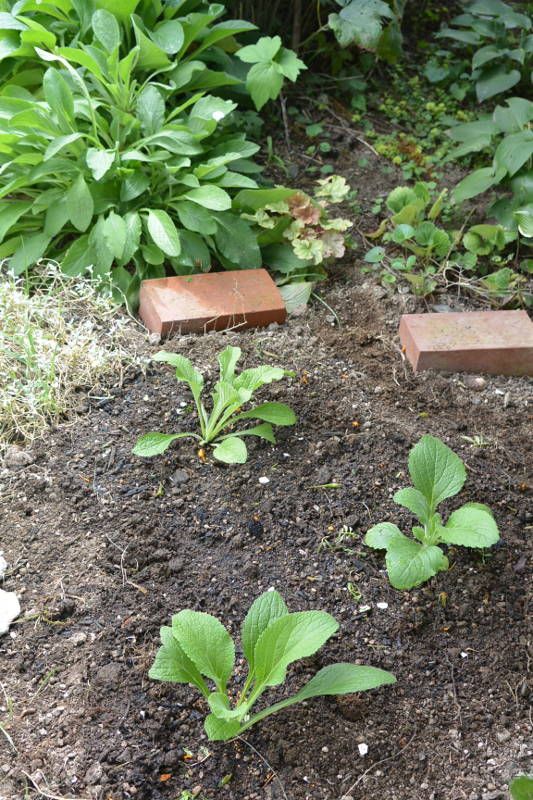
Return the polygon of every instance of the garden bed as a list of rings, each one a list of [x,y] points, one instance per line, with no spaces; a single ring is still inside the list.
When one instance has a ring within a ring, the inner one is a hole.
[[[317,305],[282,328],[172,339],[166,347],[185,354],[214,378],[215,354],[228,343],[243,347],[245,365],[280,364],[297,372],[292,382],[264,388],[262,397],[288,401],[300,416],[297,427],[279,431],[277,445],[251,444],[248,464],[232,467],[199,461],[191,444],[181,443],[156,460],[144,461],[130,454],[137,435],[146,431],[190,429],[190,395],[163,364],[129,377],[105,399],[92,400],[90,412],[32,445],[30,466],[2,470],[2,546],[11,568],[3,587],[21,593],[23,615],[0,642],[0,668],[3,692],[0,740],[0,798],[64,797],[106,800],[199,798],[320,800],[383,798],[394,800],[496,800],[512,776],[528,768],[528,742],[527,560],[532,521],[529,491],[531,385],[524,379],[488,378],[482,390],[465,376],[425,374],[413,377],[400,352],[396,335],[401,312],[412,309],[412,300],[384,298],[384,290],[362,281],[349,270],[322,294],[343,325],[333,326],[329,311]],[[358,661],[393,671],[399,683],[365,695],[313,700],[269,718],[247,733],[245,742],[208,743],[203,730],[204,705],[188,687],[151,682],[146,675],[158,645],[158,628],[184,606],[216,614],[235,634],[251,600],[269,587],[277,587],[292,610],[323,608],[340,620],[340,633],[316,656],[289,670],[288,687],[273,690],[269,699],[298,688],[317,667],[339,660]],[[442,437],[468,464],[468,481],[459,501],[485,501],[492,506],[502,534],[501,544],[485,554],[460,549],[450,551],[451,570],[410,593],[394,591],[387,581],[382,555],[363,546],[363,532],[384,518],[408,525],[410,516],[392,503],[392,492],[405,483],[408,450],[425,432]],[[339,537],[343,525],[355,533]]]

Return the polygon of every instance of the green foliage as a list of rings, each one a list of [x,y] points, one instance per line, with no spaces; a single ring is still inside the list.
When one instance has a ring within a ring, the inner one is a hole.
[[[335,0],[336,4],[342,7],[340,12],[329,15],[328,24],[342,48],[354,44],[365,50],[374,52],[381,58],[390,63],[396,62],[402,54],[402,36],[400,27],[404,9],[406,2],[394,2],[389,4],[381,0]]]
[[[512,800],[533,800],[533,776],[524,774],[516,777],[512,780],[509,787]]]
[[[237,54],[238,58],[242,61],[253,65],[247,74],[246,83],[247,88],[257,109],[260,110],[269,100],[274,99],[279,95],[285,78],[295,82],[302,70],[306,69],[305,65],[292,50],[282,47],[280,36],[273,37],[262,37],[256,44],[247,46],[240,49]]]
[[[254,30],[252,23],[236,20],[219,21],[225,10],[222,4],[207,5],[201,0],[186,0],[162,6],[154,0],[131,2],[132,16],[97,7],[98,3],[60,0],[40,5],[30,2],[22,16],[18,3],[0,18],[4,83],[0,95],[1,174],[0,195],[0,258],[10,257],[10,267],[19,275],[45,255],[61,261],[68,275],[79,275],[91,266],[96,277],[112,278],[121,295],[134,305],[141,279],[163,276],[168,269],[180,274],[209,270],[214,263],[233,269],[259,267],[263,260],[251,226],[231,207],[239,190],[257,188],[253,175],[261,170],[250,158],[260,149],[235,130],[231,117],[238,104],[208,93],[223,86],[227,92],[243,91],[245,84],[235,35]],[[285,72],[295,78],[301,66],[291,51],[283,50],[279,57]],[[274,98],[282,83],[267,89]],[[262,38],[254,47],[265,47]]]
[[[457,96],[462,100],[469,84],[474,86],[478,102],[482,103],[508,91],[522,82],[527,86],[531,84],[531,71],[533,67],[533,36],[530,32],[532,27],[531,17],[501,0],[468,0],[464,4],[464,13],[452,19],[450,26],[444,26],[438,34],[437,38],[453,40],[456,52],[471,51],[470,74],[457,73],[457,67],[462,68],[463,63],[456,58],[440,60],[438,56],[429,62],[425,71],[426,77],[433,82],[451,83]]]
[[[442,570],[448,570],[449,562],[438,544],[457,545],[474,548],[487,548],[499,541],[498,527],[488,506],[476,503],[468,503],[453,512],[444,525],[437,508],[443,501],[458,494],[464,485],[466,472],[463,462],[453,451],[437,438],[425,434],[409,454],[409,472],[414,486],[397,491],[393,498],[396,503],[408,509],[421,523],[412,530],[414,538],[407,538],[395,524],[387,522],[380,523],[372,527],[365,536],[365,543],[372,548],[386,550],[386,567],[391,585],[400,590],[412,588],[425,582]]]
[[[338,624],[332,616],[322,611],[290,612],[280,594],[275,591],[267,591],[254,601],[246,616],[241,629],[242,650],[248,666],[247,677],[235,703],[232,699],[234,693],[228,690],[228,681],[234,669],[235,646],[228,632],[217,619],[205,613],[185,609],[172,617],[172,626],[161,628],[161,645],[149,674],[152,679],[194,685],[206,700],[211,713],[206,717],[204,727],[210,740],[227,740],[239,735],[263,718],[294,704],[317,696],[336,695],[365,691],[395,682],[394,676],[384,670],[345,663],[334,664],[321,669],[294,695],[252,715],[252,708],[268,687],[284,683],[288,666],[295,661],[312,656],[338,629]]]
[[[144,457],[151,457],[164,453],[175,440],[183,438],[194,438],[200,446],[213,445],[213,457],[225,463],[244,463],[247,459],[247,449],[242,436],[255,436],[272,443],[276,442],[272,425],[289,426],[296,423],[296,415],[285,403],[269,402],[254,406],[243,412],[242,407],[251,402],[255,392],[263,386],[294,374],[281,368],[264,365],[244,370],[235,375],[235,368],[241,356],[241,348],[229,346],[218,355],[220,376],[211,393],[212,409],[209,414],[202,400],[204,380],[202,375],[187,358],[179,354],[162,351],[155,355],[154,360],[169,364],[175,368],[176,379],[186,383],[192,392],[198,417],[200,433],[192,432],[169,434],[150,432],[140,437],[133,449],[133,454]],[[233,431],[233,425],[250,420],[261,420],[258,425]]]

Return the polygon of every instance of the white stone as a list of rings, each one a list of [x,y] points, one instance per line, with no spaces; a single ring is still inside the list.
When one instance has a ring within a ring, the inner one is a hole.
[[[261,485],[265,485],[269,483],[270,481],[269,477],[263,476],[259,478],[258,481]]]
[[[6,633],[9,629],[10,625],[13,621],[19,615],[21,610],[19,600],[14,592],[7,592],[0,589],[0,636]]]
[[[0,554],[0,580],[4,575],[7,568],[7,563],[5,559],[3,557],[1,553]]]
[[[377,608],[381,610],[386,610],[388,607],[388,603],[386,602],[377,602],[376,605]]]
[[[365,743],[360,743],[358,746],[359,753],[361,757],[364,757],[368,752],[368,745]]]

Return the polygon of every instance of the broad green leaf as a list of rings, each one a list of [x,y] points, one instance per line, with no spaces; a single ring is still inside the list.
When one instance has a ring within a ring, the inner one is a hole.
[[[181,200],[174,205],[181,223],[188,230],[207,235],[211,235],[217,232],[217,225],[215,220],[208,210],[199,204],[185,200]]]
[[[255,211],[269,204],[281,202],[293,197],[295,193],[294,189],[290,189],[282,187],[271,188],[245,189],[237,194],[234,199],[233,204],[234,208],[241,210],[248,210]]]
[[[527,163],[533,154],[533,131],[528,130],[506,136],[496,149],[494,156],[494,169],[505,169],[511,177],[523,166]]]
[[[533,203],[529,203],[529,204],[521,208],[514,212],[514,217],[516,220],[518,225],[518,229],[522,235],[529,238],[533,238]]]
[[[141,124],[141,127],[145,135],[154,134],[161,130],[165,119],[165,103],[161,94],[155,86],[148,84],[139,95],[137,101],[137,116]]]
[[[15,275],[19,275],[33,265],[43,257],[50,242],[50,237],[44,232],[39,233],[25,234],[20,237],[20,242],[14,254],[9,261],[9,266]]]
[[[393,587],[400,590],[412,588],[428,580],[439,572],[448,569],[448,560],[439,547],[433,545],[427,546],[405,537],[393,539],[389,544],[386,555],[386,563],[389,579]]]
[[[382,669],[366,666],[360,666],[342,662],[327,666],[318,671],[297,694],[294,699],[297,702],[318,696],[335,695],[341,695],[371,690],[384,685],[390,685],[396,683],[396,678],[390,673]]]
[[[375,549],[382,549],[387,550],[394,539],[407,539],[397,526],[392,523],[387,522],[383,522],[377,524],[368,530],[364,539],[365,544]]]
[[[173,434],[166,434],[155,432],[150,432],[140,437],[137,441],[132,451],[132,454],[143,457],[151,457],[162,454],[175,440],[186,437],[192,437],[191,433]]]
[[[171,218],[168,213],[160,209],[148,209],[147,228],[155,244],[168,256],[178,256],[181,250],[179,234]]]
[[[206,718],[204,722],[204,728],[210,741],[226,741],[236,736],[239,732],[242,724],[237,720],[221,720],[211,713]]]
[[[93,216],[94,210],[94,204],[92,196],[82,174],[79,174],[67,193],[66,198],[69,210],[70,220],[76,229],[82,232],[88,228]]]
[[[45,98],[48,103],[57,116],[59,121],[62,126],[72,129],[72,125],[74,120],[74,102],[71,90],[65,79],[58,70],[51,67],[45,73],[43,79],[43,90]]]
[[[431,513],[427,500],[423,494],[419,490],[412,487],[407,487],[396,492],[393,497],[394,502],[410,510],[417,518],[421,523],[426,523]]]
[[[122,258],[126,242],[127,230],[125,220],[113,211],[111,211],[107,218],[103,221],[102,228],[102,236],[107,247],[115,259],[120,259]]]
[[[87,165],[91,171],[95,180],[98,181],[107,174],[107,173],[113,164],[115,159],[115,152],[108,150],[101,150],[94,148],[88,148],[86,155],[86,161]]]
[[[239,430],[238,435],[239,437],[246,436],[255,436],[274,444],[277,442],[271,424],[265,422],[250,428]]]
[[[182,648],[201,673],[214,681],[219,688],[224,689],[233,669],[235,657],[235,647],[230,635],[226,629],[218,619],[206,613],[185,609],[172,617],[172,630]]]
[[[214,237],[217,248],[224,257],[231,263],[245,269],[256,269],[262,266],[261,252],[257,243],[257,237],[247,222],[234,214],[227,212],[214,214],[217,225],[217,230]]]
[[[533,118],[533,102],[524,98],[514,97],[507,100],[505,106],[497,106],[493,113],[493,120],[499,131],[507,133],[514,133],[526,128]]]
[[[277,98],[283,86],[283,74],[279,65],[275,62],[261,63],[254,64],[247,74],[246,86],[251,96],[257,110],[260,111],[269,100]]]
[[[22,216],[32,207],[32,201],[12,200],[4,200],[0,205],[0,244],[4,239],[6,234],[18,220]]]
[[[393,19],[394,15],[389,6],[382,0],[347,0],[339,14],[329,14],[328,25],[334,33],[341,47],[345,47],[353,43],[366,50],[376,50],[382,33],[383,19]]]
[[[247,707],[243,706],[234,708],[230,708],[229,700],[227,694],[220,692],[214,692],[209,695],[208,702],[209,707],[214,715],[219,719],[226,720],[240,720],[247,712]]]
[[[509,787],[512,800],[533,800],[533,775],[529,775],[523,774],[524,775],[519,775],[512,780]]]
[[[519,82],[521,78],[520,71],[515,69],[508,71],[503,66],[497,66],[484,71],[482,75],[476,82],[476,92],[477,98],[480,103],[485,101],[496,95],[507,91]]]
[[[198,398],[202,391],[204,384],[204,380],[202,375],[192,364],[190,360],[180,354],[160,351],[152,357],[154,361],[171,364],[175,369],[176,379],[187,383],[191,389],[194,396]]]
[[[209,250],[203,237],[198,234],[188,230],[180,230],[181,249],[180,256],[176,259],[171,260],[172,265],[178,275],[188,272],[198,273],[199,272],[208,272],[211,267],[211,255]],[[182,267],[188,268],[183,271]]]
[[[192,189],[183,195],[183,199],[191,201],[206,209],[217,211],[224,211],[231,208],[231,198],[224,190],[217,186],[205,184],[205,185]]]
[[[445,526],[439,528],[440,538],[443,542],[469,547],[476,547],[483,548],[493,546],[499,539],[498,528],[489,508],[478,504],[466,504],[451,514]]]
[[[116,0],[96,0],[95,5],[99,8],[105,9],[113,13],[118,18],[125,22],[135,10],[139,4],[141,0],[120,0],[120,3]]]
[[[120,191],[120,199],[125,202],[131,201],[144,193],[150,185],[150,181],[149,176],[140,171],[136,171],[124,178],[121,184]]]
[[[235,372],[235,367],[241,357],[242,351],[240,347],[228,346],[218,355],[218,359],[220,371],[220,380],[230,382],[233,380]]]
[[[461,181],[457,185],[453,190],[453,197],[457,203],[461,203],[486,191],[500,181],[503,175],[496,173],[492,167],[486,167],[474,171]]]
[[[164,626],[160,630],[162,644],[157,653],[153,664],[148,673],[151,679],[177,683],[189,683],[195,685],[207,697],[209,693],[209,689],[195,665],[186,655],[173,634],[172,628]]]
[[[288,614],[271,623],[267,629],[259,636],[254,649],[255,675],[258,684],[268,686],[278,685],[284,681],[287,667],[292,662],[313,655],[338,629],[338,622],[329,614],[322,611],[305,611]]]
[[[381,263],[385,256],[386,252],[385,248],[380,246],[376,246],[366,253],[364,257],[364,261],[368,263]]]
[[[143,31],[135,16],[132,20],[132,24],[137,44],[139,48],[138,68],[145,71],[158,70],[171,66],[171,62],[168,57],[165,51],[148,37]]]
[[[126,232],[125,243],[121,261],[122,261],[122,264],[128,264],[137,251],[139,247],[142,229],[141,219],[137,212],[128,212],[124,217]]]
[[[409,471],[415,488],[419,490],[426,499],[432,512],[445,499],[456,495],[462,488],[466,479],[466,472],[463,462],[450,448],[437,438],[429,435],[424,435],[421,439],[412,449],[409,455]]]
[[[259,39],[256,44],[247,46],[238,50],[236,54],[240,60],[246,63],[252,63],[267,62],[273,60],[280,49],[282,42],[279,36],[270,37],[264,36]]]
[[[213,451],[213,456],[218,460],[224,463],[233,464],[237,463],[241,464],[246,462],[247,458],[247,449],[244,441],[237,436],[231,436],[224,439],[219,443],[217,443]]]
[[[120,46],[121,39],[120,28],[115,16],[105,9],[99,9],[92,15],[92,27],[96,38],[109,53]]]
[[[89,244],[89,239],[88,235],[84,235],[75,240],[66,252],[61,262],[61,268],[64,273],[72,277],[83,274],[95,261],[95,255]]]
[[[280,380],[287,375],[293,374],[279,367],[274,367],[267,365],[261,365],[261,366],[244,370],[236,377],[233,384],[235,389],[239,390],[243,389],[247,390],[252,394],[263,385],[271,383]]]
[[[157,25],[151,33],[152,40],[168,55],[174,55],[179,52],[184,42],[184,31],[181,23],[177,20],[165,20]]]
[[[283,285],[279,287],[280,291],[288,313],[292,312],[296,309],[306,305],[310,300],[314,287],[314,283],[306,281]]]
[[[47,160],[55,155],[70,144],[84,137],[83,133],[78,132],[55,138],[47,147],[44,156],[44,160]]]
[[[239,414],[238,419],[260,419],[279,426],[289,426],[297,423],[297,418],[293,410],[287,405],[283,403],[273,402],[267,402],[241,414]]]
[[[288,609],[282,597],[276,590],[265,592],[254,601],[249,610],[242,625],[241,636],[243,652],[248,662],[250,671],[254,671],[254,653],[256,644],[260,636],[273,622],[289,613]]]
[[[282,48],[281,52],[277,56],[276,61],[285,77],[294,82],[296,81],[301,71],[307,69],[305,63],[297,57],[295,52],[286,48]]]

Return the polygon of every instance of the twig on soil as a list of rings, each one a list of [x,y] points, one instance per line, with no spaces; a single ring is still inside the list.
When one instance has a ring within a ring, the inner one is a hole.
[[[416,727],[411,737],[405,745],[397,752],[373,764],[364,772],[363,772],[347,791],[341,796],[340,800],[345,800],[350,796],[352,792],[367,775],[377,767],[384,763],[397,758],[411,745],[417,734],[417,730]]]
[[[52,793],[47,790],[41,788],[37,782],[26,772],[23,770],[21,770],[22,773],[31,783],[40,796],[47,798],[50,800],[85,800],[85,798],[76,798],[58,795]]]
[[[237,736],[236,740],[243,742],[245,744],[258,756],[271,772],[278,783],[285,799],[288,800],[283,783],[276,772],[264,756],[250,743],[241,736]]]
[[[285,138],[286,145],[289,155],[292,154],[292,149],[290,135],[289,127],[286,108],[286,99],[282,92],[280,96],[280,102]]]
[[[462,718],[461,707],[458,699],[455,679],[454,668],[452,663],[449,658],[448,654],[446,654],[446,662],[450,668],[451,677],[454,700],[454,702],[457,710],[457,714],[459,723],[459,727],[462,728]]]

